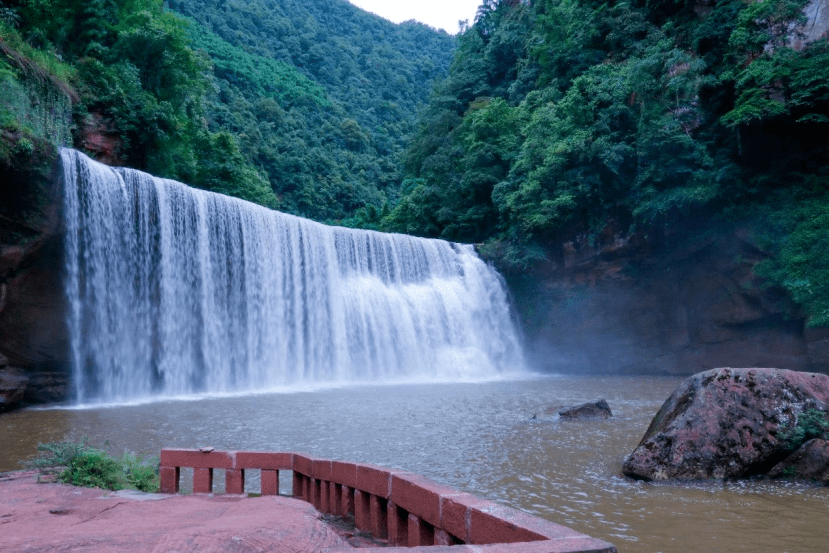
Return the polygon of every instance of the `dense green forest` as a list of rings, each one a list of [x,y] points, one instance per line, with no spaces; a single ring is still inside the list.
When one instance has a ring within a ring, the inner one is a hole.
[[[825,39],[805,43],[799,31],[807,0],[721,0],[717,2],[558,0],[484,0],[473,25],[462,33],[449,75],[436,88],[404,160],[403,198],[383,221],[384,229],[460,241],[484,243],[482,250],[505,270],[522,270],[555,255],[556,246],[580,233],[598,237],[610,224],[628,234],[637,232],[651,240],[736,222],[754,222],[756,245],[776,255],[755,269],[772,282],[786,287],[809,314],[810,325],[829,325],[829,45]]]
[[[280,201],[279,209],[317,219],[350,224],[372,224],[387,203],[396,201],[400,180],[400,156],[414,130],[418,107],[428,99],[434,78],[444,75],[454,52],[454,38],[413,21],[398,26],[340,0],[297,1],[249,0],[244,2],[208,0],[172,0],[169,7],[193,20],[192,33],[196,47],[208,52],[214,63],[216,97],[207,110],[211,129],[228,131],[239,137],[243,154],[265,172]],[[302,79],[315,83],[324,94],[311,96],[301,85]],[[289,83],[288,70],[295,74],[295,81],[281,91],[268,89],[268,83]]]
[[[415,21],[396,25],[358,9],[343,0],[283,1],[184,0],[164,3],[160,0],[94,0],[83,3],[66,0],[20,0],[0,2],[0,37],[3,47],[0,75],[7,90],[0,105],[3,129],[53,134],[57,124],[38,125],[44,114],[30,112],[46,88],[71,99],[73,137],[58,141],[83,147],[81,134],[92,118],[103,122],[110,134],[118,137],[118,162],[164,176],[318,220],[355,224],[375,224],[386,205],[396,199],[399,186],[399,157],[413,131],[418,106],[426,101],[434,78],[444,74],[453,54],[454,38]]]

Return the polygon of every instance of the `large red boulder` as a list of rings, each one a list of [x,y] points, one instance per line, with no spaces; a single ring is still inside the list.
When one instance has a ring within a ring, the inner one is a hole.
[[[791,447],[786,438],[786,431],[796,426],[799,415],[810,408],[826,411],[829,400],[829,376],[821,374],[759,368],[720,368],[699,373],[687,379],[677,388],[655,416],[642,440],[623,465],[623,473],[631,477],[648,480],[685,479],[729,479],[764,474],[791,453]]]

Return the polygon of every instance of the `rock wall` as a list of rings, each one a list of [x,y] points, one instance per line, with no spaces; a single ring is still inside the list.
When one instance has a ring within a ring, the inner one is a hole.
[[[806,20],[796,31],[790,38],[789,46],[798,51],[803,49],[810,43],[825,37],[829,36],[829,0],[811,0],[806,6],[803,11]]]
[[[624,236],[611,230],[596,239],[595,246],[584,236],[565,243],[549,257],[553,260],[530,273],[508,276],[529,347],[531,360],[540,370],[578,373],[690,375],[708,369],[725,366],[747,367],[770,366],[803,371],[829,372],[829,329],[804,329],[804,316],[783,289],[770,287],[752,272],[755,265],[769,256],[752,241],[752,232],[746,228],[721,229],[687,239],[673,239],[671,245],[640,235]]]
[[[65,323],[65,302],[61,279],[63,244],[61,220],[62,188],[56,147],[46,142],[38,142],[5,133],[0,138],[0,233],[0,411],[16,407],[22,402],[41,403],[65,399],[68,393],[68,340]]]

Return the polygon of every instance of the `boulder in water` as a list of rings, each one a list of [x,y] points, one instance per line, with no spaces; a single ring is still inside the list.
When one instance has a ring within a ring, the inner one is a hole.
[[[822,439],[813,439],[808,441],[783,461],[774,467],[768,474],[768,478],[783,478],[788,477],[800,480],[816,481],[829,486],[829,441]]]
[[[598,401],[590,403],[590,402],[571,407],[561,408],[558,412],[559,416],[564,419],[571,420],[598,419],[606,419],[612,417],[612,412],[606,400],[602,399]]]
[[[706,371],[688,378],[677,388],[655,416],[642,440],[623,465],[623,474],[644,480],[734,478],[764,474],[792,452],[785,433],[797,425],[798,417],[807,410],[825,411],[829,398],[829,375],[762,368],[720,368]]]

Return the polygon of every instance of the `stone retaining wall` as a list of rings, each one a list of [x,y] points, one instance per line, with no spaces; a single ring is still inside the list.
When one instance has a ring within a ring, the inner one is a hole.
[[[452,545],[452,553],[474,552],[483,553],[616,553],[616,548],[608,543],[579,533],[573,530],[436,483],[414,473],[366,464],[322,459],[299,453],[279,452],[208,451],[185,449],[164,449],[161,453],[161,493],[178,493],[181,468],[193,468],[193,493],[211,493],[213,489],[213,470],[224,469],[226,477],[226,494],[244,494],[245,470],[261,470],[261,495],[279,495],[279,471],[290,470],[293,474],[293,497],[313,504],[318,511],[339,516],[353,515],[357,528],[399,547],[429,547],[428,553],[438,553]],[[408,551],[401,548],[376,549],[388,553]]]

